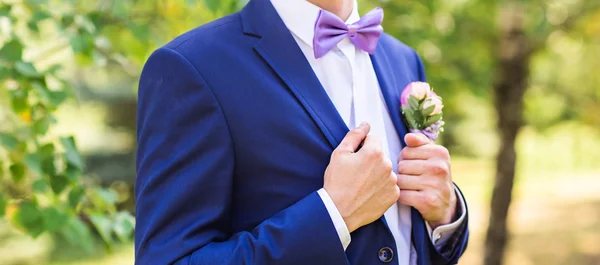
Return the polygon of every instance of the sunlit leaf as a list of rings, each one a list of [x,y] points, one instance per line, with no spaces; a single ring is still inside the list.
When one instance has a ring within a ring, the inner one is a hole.
[[[12,6],[10,5],[1,5],[0,8],[0,17],[6,17],[10,15],[11,10]]]
[[[42,146],[39,151],[40,155],[42,158],[42,165],[41,163],[42,171],[43,173],[49,176],[55,175],[56,173],[56,169],[54,161],[55,161],[54,150],[54,146],[51,142]]]
[[[10,151],[14,151],[17,146],[18,142],[18,140],[15,136],[8,134],[4,133],[0,133],[0,144]]]
[[[61,17],[60,25],[61,25],[63,29],[65,29],[72,25],[74,23],[74,19],[73,15],[65,15]]]
[[[41,193],[43,193],[47,190],[48,184],[46,180],[44,179],[37,179],[31,186],[33,191]]]
[[[93,250],[93,239],[90,232],[89,228],[76,216],[71,216],[67,221],[65,225],[60,229],[60,233],[70,244],[75,245],[81,246],[90,254]]]
[[[0,65],[0,80],[4,80],[5,79],[11,75],[11,71],[7,67]]]
[[[55,151],[54,144],[52,143],[48,143],[43,145],[42,145],[39,150],[40,155],[44,158],[52,157],[54,154],[54,149]]]
[[[21,60],[22,56],[23,48],[22,44],[18,41],[17,40],[13,40],[9,42],[4,44],[5,45],[0,48],[0,58],[4,60],[6,60],[10,62],[16,62]]]
[[[27,24],[28,28],[33,31],[35,32],[39,32],[38,22],[39,24],[39,22],[52,17],[51,16],[51,15],[45,11],[37,10],[31,17]]]
[[[37,70],[33,64],[29,62],[24,62],[20,61],[15,64],[15,68],[17,72],[27,77],[34,78],[40,77],[42,76]]]
[[[51,103],[51,95],[49,90],[42,82],[38,81],[35,81],[31,82],[31,87],[34,91],[38,92],[37,93],[45,104]]]
[[[55,176],[50,176],[50,185],[54,194],[60,194],[67,186],[69,182],[67,178],[65,176],[61,175],[53,175]]]
[[[0,195],[0,218],[4,217],[4,216],[6,209],[7,204],[7,200],[3,194],[1,192]]]
[[[103,240],[108,243],[113,242],[112,237],[112,224],[109,218],[104,215],[98,214],[93,214],[89,216],[91,222],[96,230],[100,235]]]
[[[110,189],[99,188],[95,190],[95,193],[102,202],[106,205],[113,205],[117,202],[118,196],[114,190]]]
[[[57,106],[64,102],[67,99],[68,95],[69,94],[64,91],[50,91],[50,104],[54,106]]]
[[[45,230],[49,232],[54,232],[61,228],[61,227],[67,223],[68,217],[65,213],[60,212],[58,209],[54,208],[46,208],[41,211],[41,214],[43,219]]]
[[[128,16],[129,14],[129,10],[131,9],[130,2],[126,1],[115,1],[112,5],[112,12],[115,17],[118,17],[123,18]]]
[[[27,100],[28,96],[26,91],[20,89],[18,90],[11,91],[11,100],[13,111],[17,113],[22,113],[29,109],[29,106]]]
[[[38,21],[38,22],[52,17],[48,12],[40,10],[38,10],[32,15],[31,20]]]
[[[44,222],[41,211],[38,208],[34,203],[29,201],[25,201],[20,204],[13,220],[20,226],[25,229],[26,232],[33,237],[37,237],[43,233],[45,229]]]
[[[68,179],[73,182],[77,181],[81,174],[81,170],[71,165],[67,165],[67,167],[65,171],[65,174]]]
[[[82,187],[78,186],[74,188],[69,192],[68,197],[69,205],[74,208],[78,205],[83,197],[84,193],[84,189]]]
[[[36,121],[35,122],[33,126],[34,132],[39,135],[45,135],[48,130],[51,124],[55,122],[55,120],[50,116],[46,116]]]
[[[40,5],[44,4],[48,1],[46,0],[25,0],[25,4],[26,3],[31,6],[36,7]]]
[[[143,24],[129,23],[129,28],[134,36],[139,40],[141,41],[145,41],[149,38],[150,32],[150,28],[146,25]]]
[[[73,52],[78,53],[85,51],[87,48],[85,41],[81,35],[75,35],[70,38],[70,42]]]
[[[25,167],[23,164],[19,163],[15,163],[9,167],[9,170],[11,174],[13,181],[17,182],[21,182],[23,180],[25,173]]]
[[[116,214],[114,221],[113,230],[119,240],[123,242],[127,242],[132,236],[134,230],[135,224],[135,219],[129,212],[123,211]]]
[[[205,4],[208,8],[210,11],[214,13],[218,11],[221,5],[221,0],[204,0]],[[191,0],[187,0],[188,4],[193,1],[191,1]]]
[[[41,166],[41,158],[39,154],[35,153],[29,153],[31,154],[26,154],[23,159],[24,164],[32,171],[40,174],[42,173]]]
[[[82,169],[83,167],[83,161],[81,157],[81,156],[76,148],[74,138],[72,137],[61,137],[61,142],[63,146],[65,149],[65,157],[68,163],[72,165],[77,167],[78,169]]]

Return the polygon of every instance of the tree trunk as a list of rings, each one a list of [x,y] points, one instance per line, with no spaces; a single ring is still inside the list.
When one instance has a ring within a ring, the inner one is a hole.
[[[484,265],[499,265],[503,264],[504,253],[508,239],[507,226],[507,217],[512,195],[516,164],[515,140],[522,125],[522,116],[523,98],[526,88],[531,51],[525,34],[523,22],[523,9],[518,3],[505,4],[500,6],[500,34],[498,54],[498,63],[495,76],[494,84],[495,106],[498,118],[498,129],[501,139],[499,152],[497,156],[496,175],[491,204],[491,211],[485,244],[485,250]]]

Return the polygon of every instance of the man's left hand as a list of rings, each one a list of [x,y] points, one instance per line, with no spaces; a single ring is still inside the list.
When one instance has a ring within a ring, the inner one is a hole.
[[[452,180],[450,165],[450,156],[448,151],[445,147],[435,144],[425,136],[421,134],[410,133],[405,136],[406,147],[402,150],[398,159],[398,177],[397,184],[401,190],[399,200],[403,204],[416,208],[430,225],[434,229],[439,226],[451,223],[455,217],[456,204],[457,200]]]

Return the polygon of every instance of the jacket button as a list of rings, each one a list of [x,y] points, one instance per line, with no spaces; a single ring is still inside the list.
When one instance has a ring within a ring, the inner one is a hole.
[[[391,248],[387,247],[384,247],[379,250],[378,256],[381,262],[388,263],[392,261],[393,259],[394,254]]]

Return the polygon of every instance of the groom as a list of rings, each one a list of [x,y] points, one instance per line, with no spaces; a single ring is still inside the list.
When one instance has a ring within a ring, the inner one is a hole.
[[[448,151],[419,134],[408,134],[400,116],[399,95],[410,81],[425,81],[423,66],[415,51],[381,31],[383,11],[378,8],[360,18],[355,0],[251,0],[243,10],[188,32],[155,52],[144,66],[139,89],[138,138],[136,198],[137,202],[137,224],[135,232],[136,264],[218,265],[231,264],[333,265],[340,264],[373,265],[377,264],[422,265],[456,264],[466,247],[468,238],[467,209],[462,196],[452,182]]]

